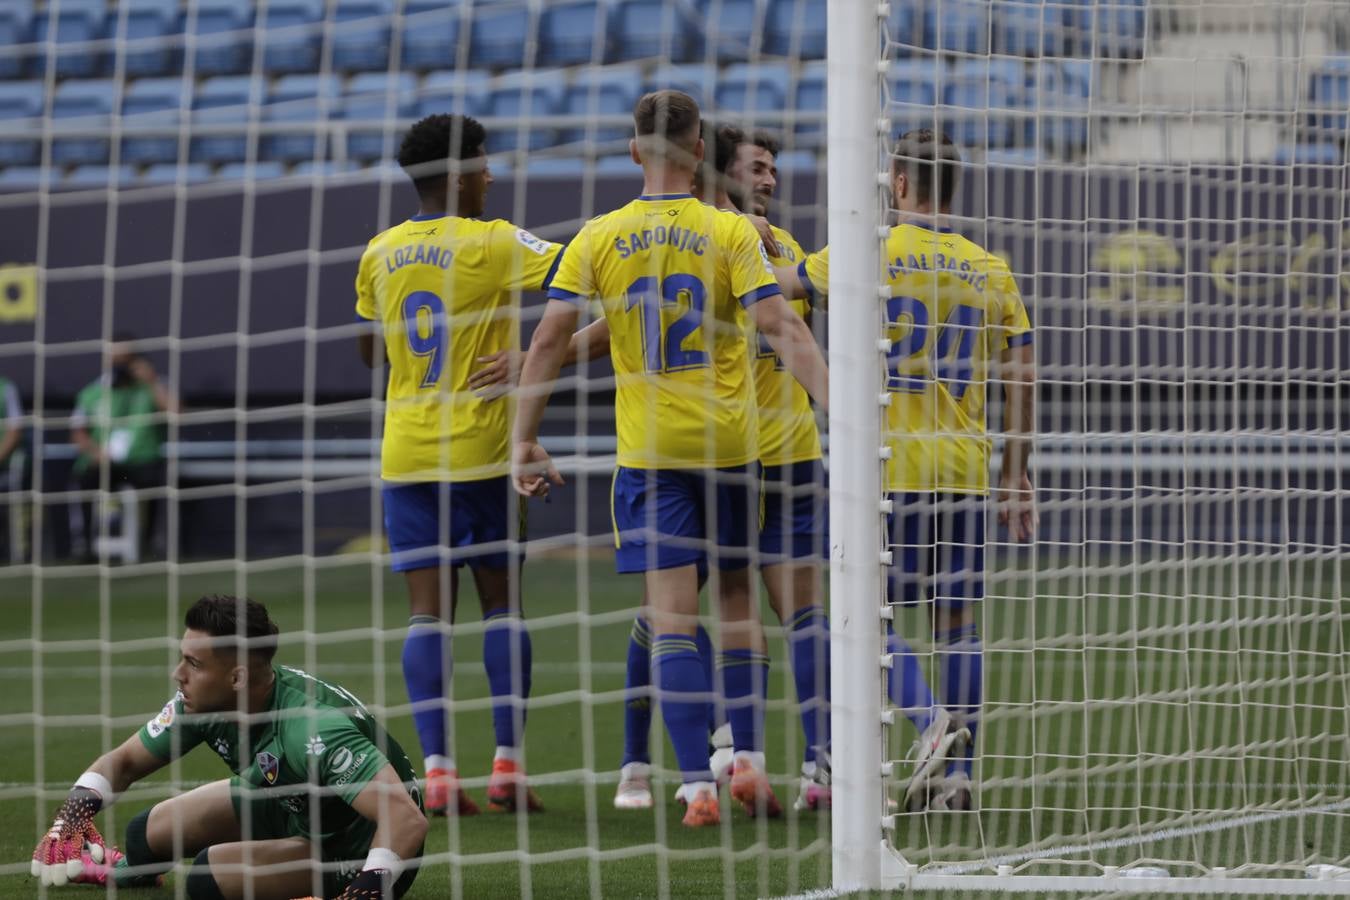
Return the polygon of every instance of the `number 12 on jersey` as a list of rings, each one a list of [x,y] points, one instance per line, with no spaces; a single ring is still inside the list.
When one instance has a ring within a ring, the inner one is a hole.
[[[703,324],[706,290],[701,280],[689,274],[672,274],[661,280],[651,275],[637,279],[626,291],[625,312],[640,307],[644,368],[649,373],[665,373],[707,367],[710,361],[705,350],[685,348],[685,344]],[[680,308],[684,311],[666,325],[663,310]]]

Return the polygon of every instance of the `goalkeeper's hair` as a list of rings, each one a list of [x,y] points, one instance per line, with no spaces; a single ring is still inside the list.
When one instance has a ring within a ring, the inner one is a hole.
[[[239,598],[228,595],[206,595],[197,600],[187,611],[184,625],[190,630],[203,632],[221,640],[215,643],[217,647],[234,647],[236,653],[246,652],[263,664],[270,664],[277,650],[279,630],[262,604],[247,598]]]
[[[484,126],[472,117],[456,114],[433,114],[420,119],[409,130],[402,141],[397,158],[399,166],[408,174],[420,195],[440,189],[442,180],[449,174],[449,161],[472,160],[479,156],[485,146],[486,134]]]
[[[902,135],[897,144],[891,170],[892,181],[903,172],[916,192],[915,199],[922,204],[936,200],[940,209],[945,209],[951,205],[956,189],[961,158],[960,152],[954,141],[945,133],[937,133],[927,127],[909,131]]]
[[[743,129],[733,124],[722,124],[717,126],[713,143],[714,151],[714,163],[717,173],[724,174],[736,158],[739,147],[748,143],[765,150],[773,157],[777,157],[781,149],[781,142],[770,132],[760,129],[755,130],[751,135]]]

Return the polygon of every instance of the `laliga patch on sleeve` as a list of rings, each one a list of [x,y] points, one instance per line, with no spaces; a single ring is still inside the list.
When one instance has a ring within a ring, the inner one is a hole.
[[[771,272],[772,272],[772,267],[770,259],[762,242],[758,246],[759,252],[764,264],[765,270]]]
[[[550,247],[550,243],[536,236],[524,229],[516,229],[516,238],[523,246],[541,256],[546,255],[549,251]]]
[[[163,734],[172,724],[175,716],[174,701],[170,700],[163,708],[158,715],[146,725],[150,738],[156,738]]]

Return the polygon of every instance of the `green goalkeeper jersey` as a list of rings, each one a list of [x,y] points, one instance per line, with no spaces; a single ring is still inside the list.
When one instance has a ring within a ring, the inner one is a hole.
[[[302,837],[328,840],[352,829],[363,829],[369,824],[349,805],[388,761],[420,806],[420,794],[411,762],[403,750],[350,691],[294,668],[274,666],[275,682],[265,710],[245,729],[233,714],[184,714],[181,693],[172,698],[156,716],[138,731],[141,741],[151,753],[165,760],[182,755],[206,742],[236,775],[241,787],[254,798],[275,799],[290,815]],[[317,819],[312,811],[317,802]]]

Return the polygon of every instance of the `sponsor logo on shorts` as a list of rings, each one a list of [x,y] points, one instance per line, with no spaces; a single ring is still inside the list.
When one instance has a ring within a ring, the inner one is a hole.
[[[148,734],[152,738],[159,738],[172,724],[175,717],[175,710],[174,705],[175,701],[171,700],[163,708],[147,725]]]
[[[276,784],[279,776],[279,768],[280,758],[269,752],[264,751],[257,754],[255,761],[266,784],[270,786]]]
[[[543,240],[524,229],[517,229],[516,234],[516,238],[523,246],[541,256],[545,255],[549,252],[550,246],[549,242]]]

